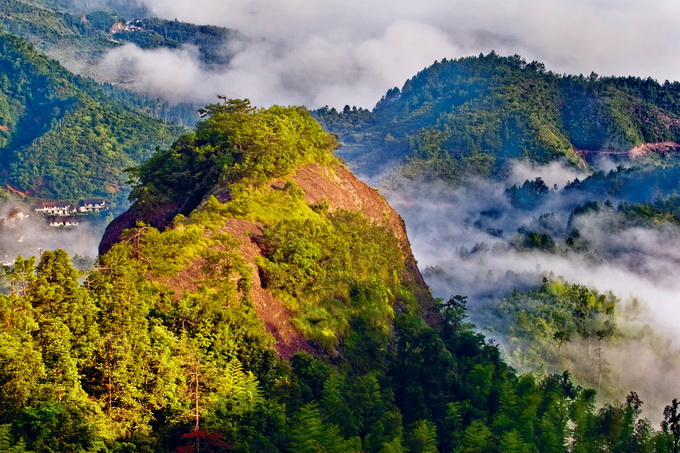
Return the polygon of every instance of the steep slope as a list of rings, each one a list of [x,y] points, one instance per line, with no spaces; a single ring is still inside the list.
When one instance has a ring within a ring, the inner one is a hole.
[[[106,198],[119,205],[124,204],[127,194],[125,169],[145,159],[155,147],[171,141],[181,128],[165,125],[160,121],[112,100],[92,82],[71,74],[57,63],[39,54],[33,46],[20,38],[2,33],[0,38],[0,168],[5,182],[35,197],[66,199],[97,196]]]
[[[231,101],[203,109],[204,122],[136,169],[132,208],[108,232],[109,244],[83,285],[64,251],[45,251],[39,260],[19,258],[7,271],[8,294],[0,293],[0,433],[4,445],[13,451],[133,451],[382,452],[637,451],[668,451],[674,438],[666,431],[654,432],[640,416],[641,401],[633,392],[625,404],[612,404],[597,413],[594,392],[574,385],[567,373],[542,377],[518,376],[500,359],[499,351],[465,321],[465,296],[455,296],[446,301],[432,301],[413,262],[401,220],[376,192],[355,179],[331,153],[338,142],[315,122],[304,108],[253,109],[246,101]],[[119,234],[125,221],[134,227]],[[154,220],[155,228],[137,220]]]
[[[137,170],[139,184],[132,194],[135,203],[129,210],[111,223],[102,240],[100,252],[105,253],[121,239],[135,233],[125,232],[142,222],[161,230],[172,230],[195,223],[194,218],[209,215],[222,225],[209,234],[229,234],[253,270],[248,276],[255,308],[271,334],[277,338],[277,350],[286,357],[299,349],[309,349],[299,335],[332,349],[336,347],[356,315],[354,307],[345,312],[332,304],[352,304],[352,292],[362,289],[375,271],[392,283],[377,289],[375,296],[389,303],[376,309],[389,319],[395,291],[401,283],[410,284],[426,305],[431,305],[425,285],[411,253],[403,221],[378,192],[362,183],[331,155],[335,142],[321,131],[304,110],[275,108],[265,111],[252,109],[245,101],[209,107],[210,119],[199,125],[196,135],[182,137],[171,149],[156,156]],[[177,293],[209,278],[201,272],[205,264],[199,257],[186,265],[193,271],[177,273],[169,285]],[[280,248],[289,249],[293,241],[301,241],[300,247],[310,247],[308,260],[327,261],[322,269],[317,262],[289,262]],[[302,313],[300,295],[310,298],[310,291],[317,294],[313,314]],[[333,264],[352,268],[335,276],[326,266]],[[279,274],[290,272],[293,267],[299,276],[284,282]],[[340,253],[347,254],[348,262],[336,262]],[[321,318],[334,326],[320,328]],[[237,151],[232,149],[234,140],[238,140]],[[233,170],[219,170],[228,164]],[[291,319],[298,330],[290,328]],[[310,236],[299,237],[304,230]]]
[[[660,84],[650,79],[589,76],[560,76],[549,71],[539,62],[528,63],[518,56],[502,57],[492,54],[438,62],[407,81],[402,88],[391,89],[371,112],[347,107],[341,112],[331,109],[318,110],[315,114],[327,129],[339,135],[344,146],[340,153],[358,170],[367,174],[377,174],[399,164],[406,176],[430,179],[441,178],[457,182],[465,174],[494,175],[504,172],[508,160],[520,158],[542,163],[558,159],[578,165],[602,153],[625,156],[637,149],[677,150],[680,139],[680,82]],[[643,144],[660,144],[640,148]]]

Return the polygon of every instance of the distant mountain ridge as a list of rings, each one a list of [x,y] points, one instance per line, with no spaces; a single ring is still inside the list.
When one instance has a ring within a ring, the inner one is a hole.
[[[315,115],[328,130],[338,135],[344,146],[339,153],[360,172],[374,175],[385,170],[385,162],[400,166],[404,176],[457,181],[464,175],[488,176],[504,172],[508,159],[526,159],[540,164],[560,159],[579,166],[599,151],[627,151],[646,144],[665,143],[663,149],[675,148],[680,139],[680,83],[667,81],[661,84],[651,78],[582,76],[559,75],[547,70],[541,62],[528,63],[519,56],[501,57],[493,52],[487,55],[437,62],[407,81],[402,88],[390,89],[372,111],[346,107],[342,112],[326,108],[316,110]]]
[[[22,0],[0,0],[0,28],[33,42],[39,50],[58,60],[67,67],[90,73],[87,65],[95,65],[105,52],[127,43],[133,43],[143,48],[176,48],[186,45],[193,45],[197,47],[203,63],[207,65],[226,64],[231,57],[224,51],[226,41],[236,33],[232,30],[216,26],[200,25],[136,15],[128,16],[123,14],[146,14],[143,9],[125,6],[124,2],[109,2],[109,8],[102,5],[94,10],[84,2],[62,1],[31,2]]]

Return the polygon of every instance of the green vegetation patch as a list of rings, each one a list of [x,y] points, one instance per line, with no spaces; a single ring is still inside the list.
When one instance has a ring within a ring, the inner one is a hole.
[[[102,197],[119,206],[124,204],[128,193],[124,169],[140,162],[151,154],[153,148],[177,136],[179,127],[168,126],[136,109],[126,107],[106,96],[96,84],[72,74],[55,62],[39,54],[33,45],[17,37],[0,32],[0,117],[0,167],[7,175],[8,182],[36,197],[51,199],[74,200],[91,197]]]
[[[266,229],[260,244],[264,251],[264,257],[258,263],[261,269],[263,285],[282,298],[293,312],[295,326],[308,338],[313,339],[328,348],[335,348],[348,333],[351,324],[360,322],[366,327],[387,334],[394,317],[393,304],[404,266],[400,248],[395,237],[386,227],[374,225],[361,214],[348,211],[336,211],[318,219],[294,220],[283,220]]]
[[[218,184],[225,186],[239,182],[259,188],[272,178],[285,176],[301,165],[310,162],[327,163],[338,162],[331,152],[338,146],[335,137],[323,131],[304,108],[275,106],[268,109],[258,109],[250,106],[248,101],[231,100],[222,104],[210,105],[200,111],[206,119],[198,124],[194,134],[182,136],[170,149],[156,153],[152,158],[132,172],[137,187],[131,192],[131,199],[141,207],[172,201],[182,208],[180,213],[187,214],[197,207],[206,194],[215,189]]]

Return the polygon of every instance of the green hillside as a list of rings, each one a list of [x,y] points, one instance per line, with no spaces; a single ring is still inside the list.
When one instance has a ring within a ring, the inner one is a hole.
[[[632,392],[626,401],[595,410],[595,392],[573,384],[568,373],[541,377],[515,374],[501,359],[498,349],[466,323],[466,297],[434,302],[416,279],[417,269],[411,267],[404,227],[379,194],[357,181],[331,154],[337,143],[300,107],[256,109],[243,100],[208,106],[197,128],[138,168],[131,215],[150,215],[170,202],[186,213],[162,224],[162,231],[142,223],[122,234],[82,285],[63,251],[44,252],[39,261],[19,259],[5,274],[8,292],[0,296],[0,444],[5,451],[120,451],[363,452],[519,452],[670,451],[678,425],[677,404],[669,406],[664,430],[656,431],[640,416],[641,400]],[[361,198],[355,205],[331,189]]]
[[[4,183],[40,198],[74,199],[94,196],[106,198],[119,205],[124,203],[129,191],[124,187],[128,177],[123,170],[148,157],[155,147],[171,142],[180,130],[113,100],[91,81],[75,76],[55,62],[44,57],[29,43],[17,37],[2,33],[0,39],[0,167]]]
[[[236,32],[222,27],[193,24],[147,17],[148,12],[131,2],[113,0],[95,5],[85,1],[48,1],[0,0],[0,29],[32,42],[40,52],[58,61],[69,70],[105,83],[102,88],[109,95],[132,109],[141,109],[153,116],[159,117],[171,123],[193,126],[197,122],[196,110],[199,105],[178,104],[156,99],[148,99],[124,89],[127,80],[113,80],[106,72],[96,70],[96,66],[107,51],[131,42],[144,49],[164,48],[175,49],[187,45],[196,46],[202,64],[208,69],[228,63],[231,57],[226,45]]]
[[[175,20],[171,21],[155,18],[145,18],[133,21],[128,29],[113,34],[116,40],[122,42],[132,42],[143,48],[177,48],[187,44],[195,45],[199,51],[203,62],[207,65],[220,65],[228,63],[231,56],[226,50],[226,43],[236,32],[222,27],[206,25],[200,26]]]
[[[582,151],[625,151],[645,143],[680,142],[680,82],[660,84],[652,79],[559,75],[549,71],[539,62],[528,63],[518,56],[502,57],[492,54],[438,62],[407,81],[401,89],[389,90],[373,111],[346,107],[342,112],[326,108],[315,112],[318,119],[328,130],[337,134],[344,146],[339,153],[360,171],[375,174],[385,170],[384,163],[403,165],[402,173],[409,177],[440,178],[456,181],[463,175],[495,175],[505,171],[508,159],[523,158],[542,164],[559,158],[574,164],[582,164]]]
[[[1,0],[0,5],[0,26],[5,31],[22,37],[38,45],[42,52],[52,50],[66,56],[88,60],[117,45],[104,32],[85,20],[85,15],[66,12],[59,12],[31,3],[18,0]]]
[[[89,13],[95,10],[100,10],[108,12],[115,12],[132,17],[141,17],[148,14],[148,9],[134,0],[100,0],[93,2],[90,0],[23,0],[27,3],[44,7],[57,11],[69,11],[75,13]]]
[[[96,64],[98,60],[106,51],[129,42],[134,43],[143,48],[177,48],[183,45],[193,45],[197,47],[204,63],[208,65],[226,64],[231,56],[224,50],[226,42],[235,32],[221,27],[205,25],[201,26],[182,22],[136,16],[124,17],[121,12],[134,13],[135,8],[129,9],[111,2],[111,7],[118,6],[122,9],[91,10],[86,3],[70,2],[31,2],[19,0],[0,0],[0,29],[22,37],[34,43],[43,52],[67,65],[84,70],[83,64]]]

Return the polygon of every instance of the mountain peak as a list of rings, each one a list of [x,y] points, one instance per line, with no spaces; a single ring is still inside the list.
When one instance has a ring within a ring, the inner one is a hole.
[[[169,150],[161,151],[132,172],[138,183],[131,193],[132,207],[109,226],[100,246],[102,253],[130,247],[155,237],[166,246],[173,244],[173,261],[185,263],[169,274],[162,265],[148,267],[145,273],[150,280],[160,283],[174,299],[212,286],[216,292],[230,283],[221,281],[210,264],[218,250],[243,263],[229,280],[249,282],[246,286],[233,288],[249,301],[274,340],[275,348],[284,358],[299,350],[315,351],[317,347],[335,355],[356,319],[364,319],[386,334],[399,301],[400,287],[426,305],[433,303],[409,246],[403,221],[380,194],[356,178],[332,153],[337,144],[334,136],[322,130],[305,109],[294,107],[253,108],[246,100],[229,100],[203,108],[204,119],[192,134],[182,136]],[[162,252],[149,249],[150,256],[139,250],[130,252],[140,260],[155,261]],[[186,244],[187,234],[194,235],[193,245]],[[367,318],[368,306],[377,319]]]
[[[628,157],[634,148],[656,143],[680,143],[680,83],[659,83],[651,78],[623,77],[602,77],[594,73],[588,75],[559,75],[547,70],[541,62],[527,62],[518,55],[503,57],[493,53],[438,62],[406,81],[401,89],[390,89],[373,111],[346,109],[342,112],[332,109],[320,109],[314,114],[327,129],[338,135],[343,147],[340,153],[350,164],[373,176],[398,166],[400,173],[414,179],[424,176],[458,182],[466,175],[497,176],[507,171],[509,162],[514,159],[525,159],[542,164],[557,160],[584,167],[602,152]]]

